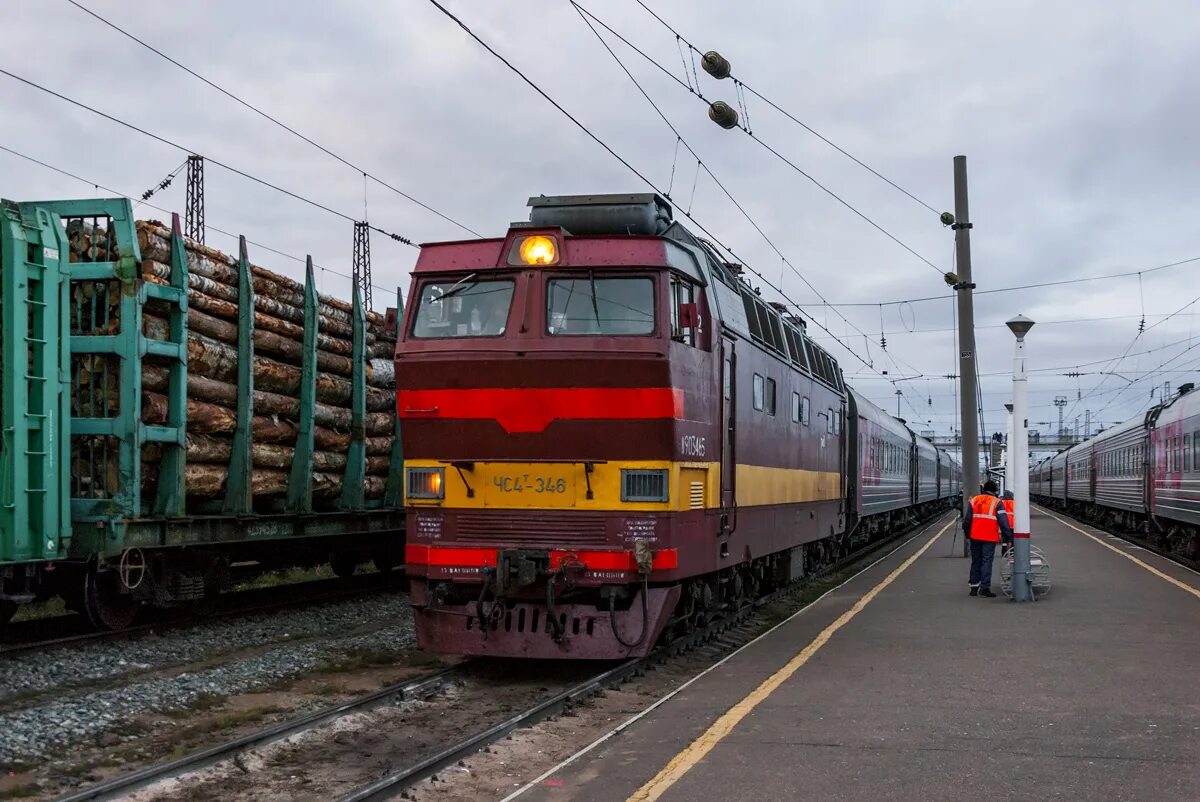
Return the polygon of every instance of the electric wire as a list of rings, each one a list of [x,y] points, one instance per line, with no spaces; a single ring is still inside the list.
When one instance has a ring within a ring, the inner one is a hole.
[[[229,91],[150,44],[83,5],[76,0],[66,0],[72,5],[117,32],[159,56],[229,98],[348,167],[362,174],[365,179],[369,179],[442,219],[482,239],[480,234],[464,224],[374,175],[323,145],[315,141],[279,119]]]
[[[746,126],[740,125],[736,126],[753,140],[838,202],[909,253],[937,272],[939,276],[945,274],[935,264],[820,181],[772,146],[754,134]],[[585,13],[631,49],[640,55],[681,86],[687,86],[678,77],[647,53],[636,46],[627,39],[574,0],[570,0],[577,10]],[[698,88],[690,92],[705,103],[709,102]]]
[[[0,144],[0,150],[64,176],[120,197],[131,198],[129,194],[88,179],[66,170]],[[300,264],[307,264],[307,259],[280,250],[248,238],[247,243],[255,247],[296,262]],[[211,224],[205,221],[205,229],[239,241],[240,236]],[[353,280],[353,275],[314,263],[314,267],[321,271]],[[138,202],[165,214],[172,214],[172,211],[148,202]],[[389,287],[372,283],[372,287],[392,294],[397,291],[397,287]]]
[[[805,130],[838,152],[929,211],[939,215],[938,210],[844,149],[744,82],[735,78],[731,73],[730,77],[740,89],[749,92]],[[681,41],[697,54],[701,51],[648,6],[643,0],[637,0],[638,4]]]
[[[126,121],[104,112],[89,105],[4,69],[0,68],[1,74],[51,96],[164,144],[190,154],[203,155],[206,161],[244,178],[347,221],[358,222],[356,218],[334,209],[322,203],[277,185],[192,149]],[[411,239],[387,231],[371,224],[370,229],[413,248],[420,248]]]

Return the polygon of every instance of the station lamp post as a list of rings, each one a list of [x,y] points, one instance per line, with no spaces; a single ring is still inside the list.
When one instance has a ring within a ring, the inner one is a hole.
[[[1007,414],[1006,445],[1005,451],[1003,491],[1014,491],[1013,476],[1014,420],[1013,411],[1014,407],[1012,403],[1004,404]],[[1014,524],[1010,520],[1010,525]]]
[[[1034,325],[1034,321],[1019,315],[1005,323],[1016,337],[1013,371],[1012,443],[1009,450],[1009,464],[1008,471],[1011,475],[1011,488],[1014,494],[1015,522],[1010,522],[1014,536],[1012,586],[1013,601],[1030,601],[1032,597],[1030,577],[1030,532],[1028,430],[1027,374],[1025,356],[1025,336]]]

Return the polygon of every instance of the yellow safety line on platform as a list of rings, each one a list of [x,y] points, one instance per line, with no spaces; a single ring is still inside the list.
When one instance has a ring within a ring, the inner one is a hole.
[[[1042,508],[1038,507],[1040,511],[1058,521],[1069,528],[1073,529],[1143,568],[1162,579],[1195,596],[1200,599],[1200,590],[1169,575],[1123,550],[1103,541],[1098,537],[1074,525]]]
[[[866,607],[878,594],[892,583],[919,558],[956,522],[953,518],[918,550],[863,596],[848,610],[840,616],[786,664],[725,713],[685,749],[679,753],[654,777],[629,797],[627,802],[651,802],[659,798],[701,760],[753,710],[804,665],[838,631]]]

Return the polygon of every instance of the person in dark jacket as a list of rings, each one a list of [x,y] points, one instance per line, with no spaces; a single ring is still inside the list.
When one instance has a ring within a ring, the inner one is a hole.
[[[996,597],[991,588],[992,569],[996,546],[1004,536],[1011,541],[1012,529],[1004,505],[997,496],[998,488],[994,480],[988,480],[983,486],[981,493],[971,499],[964,516],[963,526],[966,537],[970,540],[971,561],[969,578],[970,596]]]

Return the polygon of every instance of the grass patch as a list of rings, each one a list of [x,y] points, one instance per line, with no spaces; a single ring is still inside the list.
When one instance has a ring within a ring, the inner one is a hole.
[[[72,612],[61,598],[55,597],[43,602],[37,602],[21,605],[12,619],[14,623],[26,620],[34,620],[65,615]]]
[[[6,789],[0,789],[0,799],[19,799],[33,797],[40,793],[40,786],[34,782],[29,784],[19,784]]]
[[[338,673],[352,670],[393,664],[398,658],[400,653],[396,651],[355,648],[326,662],[317,669],[317,673]]]
[[[266,572],[235,586],[232,591],[242,591],[287,585],[333,578],[335,575],[328,565],[311,568],[300,568],[296,567]]]
[[[261,720],[267,716],[280,711],[278,707],[272,706],[266,706],[240,711],[234,711],[217,717],[213,722],[210,728],[211,731],[221,732],[230,730],[245,724]]]
[[[201,712],[213,709],[220,705],[225,701],[225,697],[217,694],[207,693],[202,693],[193,699],[186,708],[175,710],[165,711],[165,714],[174,719],[185,719],[190,717],[197,712]]]

